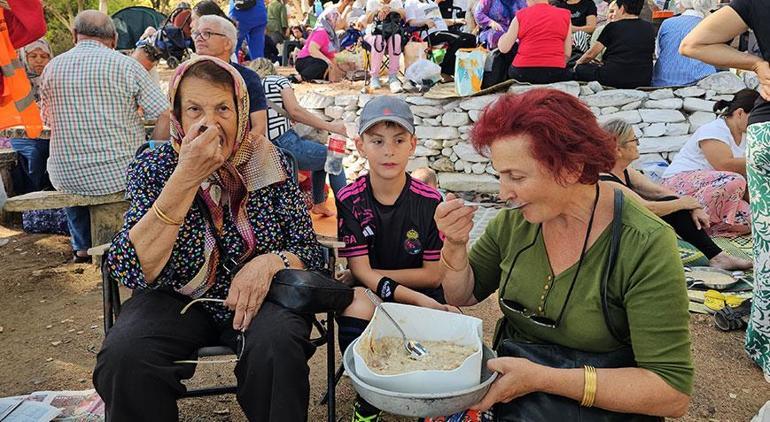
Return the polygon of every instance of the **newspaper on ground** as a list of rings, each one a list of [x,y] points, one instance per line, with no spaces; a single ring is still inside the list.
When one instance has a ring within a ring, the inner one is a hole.
[[[19,396],[0,399],[0,422],[47,422],[51,421],[82,422],[101,422],[105,420],[105,413],[104,404],[94,389],[81,391],[45,391],[35,392],[27,396]]]

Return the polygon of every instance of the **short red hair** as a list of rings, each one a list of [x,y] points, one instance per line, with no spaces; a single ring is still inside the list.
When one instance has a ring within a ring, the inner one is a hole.
[[[494,142],[514,136],[528,135],[531,140],[530,154],[561,183],[564,175],[581,173],[578,182],[584,184],[592,184],[597,182],[600,173],[610,171],[615,163],[616,144],[614,138],[600,127],[592,111],[577,98],[564,92],[552,89],[534,89],[521,94],[506,94],[487,106],[471,131],[471,143],[480,154],[489,156],[489,148]]]

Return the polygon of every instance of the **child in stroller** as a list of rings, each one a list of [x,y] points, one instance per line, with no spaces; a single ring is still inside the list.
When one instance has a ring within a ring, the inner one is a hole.
[[[168,66],[172,69],[176,68],[180,63],[189,57],[189,50],[193,48],[193,41],[191,37],[191,30],[190,26],[191,16],[191,10],[190,5],[184,2],[180,2],[164,21],[160,28],[152,35],[137,42],[136,46],[145,50],[147,54],[157,60],[162,59],[166,60]]]

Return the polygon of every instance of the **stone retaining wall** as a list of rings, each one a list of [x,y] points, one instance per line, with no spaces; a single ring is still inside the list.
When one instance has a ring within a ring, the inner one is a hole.
[[[640,142],[641,158],[634,164],[638,167],[649,161],[670,160],[696,129],[716,118],[712,110],[715,102],[721,99],[731,99],[734,93],[746,87],[757,89],[757,76],[749,72],[741,77],[729,72],[721,72],[703,79],[697,85],[678,89],[660,89],[649,91],[617,89],[605,89],[595,81],[584,85],[575,82],[561,82],[546,86],[577,96],[587,104],[601,122],[614,118],[622,118],[632,124]],[[454,191],[496,192],[498,188],[497,176],[488,159],[476,153],[468,141],[469,131],[484,107],[502,94],[460,99],[438,100],[419,96],[401,95],[410,105],[415,116],[418,146],[407,170],[428,166],[438,172],[441,188]],[[328,96],[310,92],[300,97],[300,104],[316,113],[353,123],[360,113],[360,109],[373,97],[365,94]],[[365,169],[365,160],[359,156],[353,144],[348,142],[349,155],[343,160],[348,178],[354,178]],[[544,86],[514,85],[507,91],[518,93]],[[308,135],[320,139],[323,134],[317,133]]]

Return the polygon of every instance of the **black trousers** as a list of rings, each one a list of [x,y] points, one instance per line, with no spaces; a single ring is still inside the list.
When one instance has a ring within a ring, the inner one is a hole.
[[[304,81],[319,80],[325,79],[328,66],[326,62],[320,59],[309,56],[302,58],[296,60],[295,68]]]
[[[178,294],[154,290],[137,291],[125,304],[119,318],[106,337],[98,355],[93,377],[94,386],[104,401],[109,421],[175,421],[179,419],[176,401],[186,389],[180,380],[192,377],[196,367],[192,364],[174,364],[173,361],[190,359],[198,348],[225,343],[236,349],[236,333],[229,324],[225,327],[218,327],[203,309],[194,304],[183,316],[179,312],[190,300]],[[241,358],[234,370],[238,384],[237,400],[250,421],[306,421],[309,396],[309,370],[307,362],[315,350],[309,340],[311,324],[309,319],[272,303],[265,302],[245,333],[245,344]]]
[[[282,66],[289,66],[289,60],[290,54],[294,49],[298,49],[302,47],[300,41],[291,41],[287,40],[283,42],[282,62]]]
[[[675,232],[684,240],[691,244],[699,250],[704,253],[707,259],[710,259],[722,252],[722,249],[714,243],[712,239],[708,236],[704,230],[698,230],[692,220],[691,214],[689,210],[682,210],[660,217],[674,228]]]
[[[648,86],[652,83],[649,79],[645,80],[637,79],[631,79],[630,75],[625,75],[618,72],[610,71],[600,64],[592,63],[587,63],[575,66],[574,76],[575,80],[582,81],[597,81],[604,85],[617,88],[632,89],[638,87]]]
[[[570,80],[571,76],[569,72],[566,68],[546,67],[517,67],[511,66],[508,74],[509,78],[515,79],[520,82],[527,82],[535,84],[547,84],[557,82]]]
[[[432,45],[437,45],[443,43],[447,43],[447,50],[441,65],[441,73],[454,76],[456,57],[456,52],[461,48],[472,48],[476,47],[477,40],[475,35],[467,33],[443,31],[438,31],[429,35],[428,37]]]

